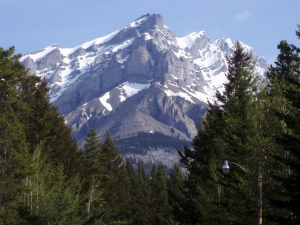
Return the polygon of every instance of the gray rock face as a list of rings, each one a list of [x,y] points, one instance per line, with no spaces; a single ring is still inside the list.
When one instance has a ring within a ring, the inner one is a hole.
[[[29,68],[30,69],[29,73],[31,74],[35,74],[37,69],[37,66],[35,61],[29,57],[28,57],[26,58],[22,61],[22,62],[25,68]]]
[[[198,50],[204,50],[208,47],[210,43],[209,44],[209,39],[207,35],[204,32],[200,37],[196,39],[193,45],[189,50],[189,51],[194,58],[201,58],[202,56],[201,51]]]
[[[23,56],[22,61],[25,67],[30,69],[30,72],[46,78],[49,84],[51,99],[65,117],[66,122],[71,128],[74,136],[81,145],[90,129],[96,129],[102,141],[108,130],[124,156],[133,159],[143,159],[147,162],[160,162],[167,164],[173,163],[175,151],[190,143],[197,132],[197,125],[204,114],[208,99],[212,100],[216,90],[222,90],[227,70],[226,57],[234,52],[234,42],[230,39],[222,39],[211,42],[205,32],[193,33],[181,38],[175,37],[172,31],[164,25],[162,16],[158,14],[148,14],[139,18],[123,29],[81,45],[72,49],[64,49],[54,45],[48,47],[41,51]],[[262,73],[267,67],[266,61],[259,57],[257,68]],[[247,51],[253,53],[253,49],[246,45],[243,45]]]
[[[149,80],[153,79],[153,75],[151,73],[151,55],[150,53],[144,45],[138,45],[137,47],[132,50],[130,55],[128,58],[127,62],[126,77],[129,82],[138,83],[148,83],[148,79]]]
[[[39,70],[43,70],[45,68],[51,68],[57,66],[57,64],[61,62],[63,58],[63,56],[61,54],[59,49],[58,48],[54,48],[54,49],[42,58],[37,60],[37,64],[36,62],[37,68]]]

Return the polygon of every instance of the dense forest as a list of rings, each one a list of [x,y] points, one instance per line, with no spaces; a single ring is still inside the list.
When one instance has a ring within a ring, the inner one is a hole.
[[[0,48],[0,177],[0,225],[21,224],[75,224],[134,224],[138,225],[193,224],[300,224],[300,48],[281,40],[278,46],[279,53],[274,65],[270,66],[265,79],[260,78],[255,71],[256,58],[247,54],[237,41],[234,54],[227,59],[228,63],[227,81],[223,92],[217,92],[215,102],[209,102],[205,117],[197,134],[192,141],[192,148],[178,149],[178,156],[182,164],[174,166],[169,175],[162,164],[153,165],[150,173],[146,172],[143,163],[135,165],[121,157],[109,133],[104,140],[100,140],[95,130],[91,130],[86,137],[83,149],[79,149],[57,108],[49,100],[47,82],[37,76],[29,75],[20,62],[20,55],[14,54],[14,47],[7,49]],[[227,173],[223,173],[222,166],[225,159],[231,170]],[[300,26],[295,33],[300,40]]]

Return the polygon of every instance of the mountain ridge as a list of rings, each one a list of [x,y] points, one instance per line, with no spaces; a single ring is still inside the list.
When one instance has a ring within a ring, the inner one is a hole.
[[[47,79],[50,87],[50,99],[57,106],[64,117],[66,122],[71,128],[75,138],[82,143],[86,134],[92,128],[96,130],[102,139],[108,131],[117,142],[143,134],[157,133],[184,141],[189,141],[196,135],[198,122],[205,112],[208,100],[213,100],[216,90],[222,90],[223,84],[226,80],[225,74],[227,71],[226,56],[230,55],[234,50],[235,41],[228,39],[220,39],[210,42],[209,38],[204,31],[194,32],[183,37],[176,37],[170,29],[164,25],[162,16],[158,14],[145,14],[124,28],[107,35],[68,49],[60,48],[56,45],[50,46],[41,51],[23,56],[21,60],[25,67],[29,68],[31,72]],[[257,72],[262,76],[267,67],[265,59],[261,57],[257,61]],[[241,43],[247,52],[254,54],[253,48]],[[162,151],[168,146],[157,147],[156,151]],[[126,149],[122,152],[126,157]],[[159,157],[155,157],[159,162]]]

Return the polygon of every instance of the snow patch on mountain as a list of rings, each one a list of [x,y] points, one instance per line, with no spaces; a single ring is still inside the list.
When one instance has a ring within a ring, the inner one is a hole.
[[[111,51],[114,52],[116,52],[127,47],[131,45],[134,39],[134,38],[127,40],[124,42],[118,45],[113,46]],[[109,52],[106,52],[106,54],[109,54]]]
[[[108,111],[112,111],[112,107],[108,101],[110,98],[110,93],[108,92],[106,93],[101,97],[99,99],[102,104]]]
[[[116,105],[110,103],[112,102],[111,98],[114,96],[112,96],[112,92],[113,92],[117,89],[120,94],[119,95],[119,102],[122,102],[126,100],[132,96],[145,89],[147,89],[150,87],[151,83],[143,84],[135,83],[125,82],[115,87],[117,88],[113,89],[105,93],[100,97],[98,99],[102,105],[107,109],[105,110],[111,111],[115,109]],[[86,105],[88,103],[86,103],[82,105],[82,107]]]
[[[119,84],[119,88],[123,90],[124,95],[121,97],[119,98],[123,100],[123,101],[139,92],[144,89],[146,89],[150,87],[150,82],[146,84],[132,83],[126,82],[120,85]]]

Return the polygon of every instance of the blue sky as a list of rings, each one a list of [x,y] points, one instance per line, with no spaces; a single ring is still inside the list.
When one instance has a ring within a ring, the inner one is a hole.
[[[196,31],[205,30],[211,41],[222,38],[230,38],[241,41],[253,47],[257,55],[265,57],[269,63],[273,62],[277,56],[278,52],[276,47],[280,40],[286,40],[291,43],[300,46],[295,34],[296,27],[300,22],[300,0],[205,0],[188,0],[182,1],[174,0],[59,0],[0,0],[0,47],[7,48],[13,45],[16,47],[16,53],[24,54],[42,49],[54,43],[64,48],[72,47],[121,29],[142,15],[149,13],[158,13],[163,16],[165,25],[169,27],[176,36],[183,36]]]

